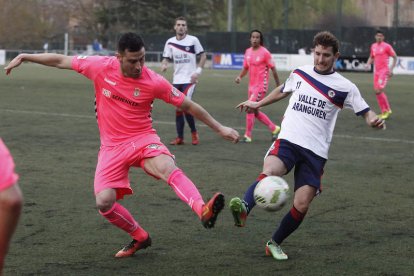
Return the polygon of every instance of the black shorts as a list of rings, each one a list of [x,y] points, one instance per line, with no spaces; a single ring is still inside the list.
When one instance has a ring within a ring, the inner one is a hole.
[[[322,191],[321,179],[324,171],[324,167],[327,160],[317,155],[308,149],[302,147],[283,139],[277,139],[271,146],[266,154],[265,158],[269,155],[275,155],[285,164],[288,174],[295,166],[294,177],[295,182],[294,187],[295,192],[300,186],[309,185],[315,187],[317,190],[317,194]]]

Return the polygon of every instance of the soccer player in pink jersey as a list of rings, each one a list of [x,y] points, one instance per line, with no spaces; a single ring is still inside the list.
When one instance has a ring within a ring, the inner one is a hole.
[[[377,30],[375,36],[376,42],[371,45],[370,52],[370,56],[367,62],[367,66],[371,66],[372,63],[374,63],[374,82],[373,84],[376,95],[377,101],[381,110],[382,114],[379,115],[383,119],[388,119],[392,112],[388,99],[385,93],[385,89],[389,78],[393,77],[393,70],[396,64],[397,56],[392,46],[384,41],[385,38],[383,33],[381,30]],[[389,65],[389,57],[393,59],[390,67]]]
[[[23,198],[19,187],[17,183],[18,177],[14,170],[14,162],[12,157],[1,138],[0,141],[0,276],[2,273],[5,259],[11,238],[15,230],[20,216]]]
[[[238,143],[239,135],[237,131],[219,123],[202,107],[188,98],[171,85],[167,80],[145,66],[145,50],[144,43],[140,36],[134,33],[126,33],[119,39],[116,57],[90,56],[67,56],[56,54],[21,54],[11,61],[9,65],[5,67],[7,74],[24,61],[28,61],[57,68],[74,70],[93,81],[95,89],[97,122],[99,127],[101,144],[95,176],[94,185],[97,206],[100,214],[112,224],[128,233],[132,237],[132,241],[118,252],[114,257],[125,257],[132,256],[137,250],[146,248],[151,245],[151,239],[149,235],[126,208],[121,205],[118,201],[126,195],[133,193],[129,182],[128,173],[130,167],[140,167],[148,174],[167,183],[175,192],[180,199],[190,206],[200,219],[205,228],[213,228],[217,217],[224,206],[224,195],[217,192],[206,204],[197,188],[193,183],[175,163],[174,157],[160,139],[152,125],[151,111],[154,99],[160,99],[190,113],[203,122],[225,139]]]
[[[269,68],[278,87],[280,83],[276,68],[270,53],[263,45],[263,34],[258,30],[253,30],[250,34],[250,39],[251,47],[245,51],[243,66],[241,73],[236,77],[235,81],[238,85],[242,79],[249,71],[248,100],[255,101],[259,101],[265,97],[268,88],[269,80]],[[281,127],[276,125],[269,119],[267,115],[259,110],[258,110],[253,113],[246,114],[246,130],[242,141],[248,143],[252,141],[252,131],[254,126],[255,118],[256,118],[267,127],[272,134],[272,142],[276,139]]]

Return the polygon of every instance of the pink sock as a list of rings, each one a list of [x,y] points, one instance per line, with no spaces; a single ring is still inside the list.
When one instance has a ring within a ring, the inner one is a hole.
[[[267,115],[260,111],[259,111],[257,115],[256,116],[257,119],[261,122],[268,127],[268,129],[272,132],[274,131],[276,127],[274,123],[271,121]]]
[[[379,105],[381,112],[382,113],[386,111],[383,95],[385,93],[377,93],[376,95],[377,101]]]
[[[143,241],[147,239],[148,233],[142,228],[140,226],[135,220],[127,209],[117,202],[115,202],[110,210],[104,213],[100,211],[99,212],[102,216],[106,218],[110,223],[130,234],[132,238],[139,241]]]
[[[170,175],[167,182],[172,188],[181,200],[190,206],[195,213],[201,218],[202,209],[204,202],[198,190],[192,181],[186,176],[182,170],[177,168]]]
[[[252,136],[252,132],[254,124],[255,118],[255,114],[253,113],[249,114],[246,114],[246,129],[245,136],[249,137],[250,139]]]
[[[383,100],[384,107],[386,111],[390,111],[391,110],[389,102],[386,93],[385,95],[385,91],[381,93]]]

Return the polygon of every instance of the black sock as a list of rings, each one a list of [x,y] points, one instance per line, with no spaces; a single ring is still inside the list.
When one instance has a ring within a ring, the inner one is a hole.
[[[272,239],[279,245],[292,233],[297,229],[302,222],[305,215],[306,214],[304,214],[300,212],[293,206],[289,212],[285,215],[280,224],[276,232],[273,234]]]

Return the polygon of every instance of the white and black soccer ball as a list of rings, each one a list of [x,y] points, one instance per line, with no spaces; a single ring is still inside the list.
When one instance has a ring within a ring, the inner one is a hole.
[[[276,176],[268,176],[263,179],[259,182],[255,188],[254,193],[254,198],[257,205],[258,206],[270,212],[277,211],[283,208],[287,201],[289,197],[289,187],[287,183],[283,178]]]

